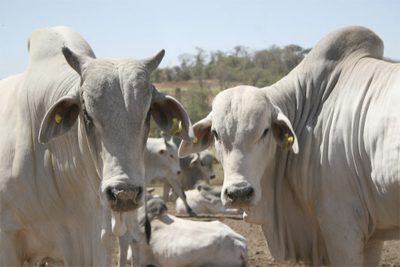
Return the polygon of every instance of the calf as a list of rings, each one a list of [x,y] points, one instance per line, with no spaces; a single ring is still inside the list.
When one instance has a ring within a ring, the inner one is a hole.
[[[213,187],[203,182],[196,185],[195,189],[190,190],[185,192],[187,200],[187,204],[191,207],[193,212],[197,214],[229,214],[234,215],[239,214],[239,210],[231,208],[225,208],[222,204],[221,197],[220,199],[221,192],[220,188]],[[177,214],[182,215],[187,215],[184,202],[180,199],[176,199],[176,210]]]
[[[169,267],[190,266],[247,266],[247,242],[245,238],[235,232],[226,225],[218,221],[208,222],[194,221],[181,219],[167,214],[167,208],[164,202],[160,198],[155,198],[148,201],[148,215],[153,229],[151,241],[147,244],[144,232],[140,229],[130,242],[132,250],[132,266],[137,266],[148,265]],[[139,225],[144,222],[144,209],[140,208],[138,212],[138,217]],[[129,239],[119,240],[124,242],[123,247],[128,248]],[[120,258],[120,266],[125,266],[126,262],[126,258]]]

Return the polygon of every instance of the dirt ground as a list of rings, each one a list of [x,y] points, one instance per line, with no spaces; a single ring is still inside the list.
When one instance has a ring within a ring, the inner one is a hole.
[[[219,220],[229,226],[247,239],[249,248],[249,267],[280,266],[278,267],[299,266],[305,266],[300,264],[279,263],[274,260],[270,254],[260,226],[252,224],[249,224],[243,221],[240,216],[230,216],[228,217],[206,217],[196,218],[196,220],[208,221],[215,220]],[[400,241],[389,241],[385,243],[381,261],[381,267],[400,267]],[[174,215],[175,211],[173,203],[168,203],[169,213]]]

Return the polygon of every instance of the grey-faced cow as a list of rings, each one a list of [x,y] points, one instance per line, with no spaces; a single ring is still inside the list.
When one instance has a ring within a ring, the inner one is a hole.
[[[122,214],[137,208],[142,198],[144,170],[144,151],[149,129],[149,119],[150,113],[165,132],[171,129],[173,119],[182,121],[181,138],[189,138],[190,121],[181,104],[171,97],[159,93],[149,82],[149,75],[158,66],[164,54],[164,50],[147,60],[122,60],[96,59],[89,45],[79,34],[64,26],[33,31],[29,39],[29,64],[25,72],[0,81],[0,96],[1,102],[0,115],[0,266],[21,266],[25,262],[45,260],[62,263],[66,266],[104,266],[110,263],[101,241],[101,232],[108,231],[107,226],[100,223],[107,213]]]
[[[227,206],[244,208],[246,221],[261,224],[272,255],[279,260],[303,261],[313,265],[329,264],[337,266],[378,266],[383,243],[386,239],[398,239],[400,235],[400,111],[400,65],[383,61],[383,43],[375,33],[363,27],[348,27],[331,33],[317,44],[299,65],[280,81],[268,87],[260,89],[248,86],[239,86],[219,93],[214,100],[211,113],[193,126],[198,142],[194,143],[183,141],[179,151],[181,156],[201,150],[214,143],[224,170],[222,201]]]

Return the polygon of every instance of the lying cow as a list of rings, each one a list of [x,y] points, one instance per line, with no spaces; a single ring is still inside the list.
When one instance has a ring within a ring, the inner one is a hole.
[[[198,183],[194,189],[185,192],[188,205],[192,208],[192,211],[198,215],[201,214],[225,214],[236,215],[240,213],[238,209],[225,208],[222,204],[220,196],[221,194],[221,188],[212,187],[204,182],[202,183]],[[185,203],[180,199],[176,199],[176,211],[178,215],[187,215]]]
[[[149,77],[163,58],[164,50],[151,58],[144,60],[97,59],[87,42],[77,33],[65,27],[34,30],[28,41],[29,64],[25,72],[0,81],[0,134],[0,266],[22,266],[25,262],[34,263],[42,261],[61,263],[67,266],[104,266],[111,263],[101,241],[111,230],[109,217],[116,214],[124,216],[125,212],[137,209],[142,199],[144,170],[144,150],[149,128],[149,113],[164,131],[171,131],[174,119],[182,122],[182,129],[178,134],[183,138],[189,138],[190,121],[181,104],[171,97],[159,93],[149,81]]]
[[[146,184],[148,185],[154,181],[157,180],[161,181],[171,186],[178,196],[185,208],[185,212],[192,216],[196,216],[187,202],[185,193],[182,189],[179,178],[181,172],[177,150],[179,149],[171,139],[163,138],[148,138],[146,145],[145,158],[145,176]]]
[[[181,157],[199,151],[214,143],[224,170],[224,179],[222,199],[225,206],[245,208],[245,220],[262,225],[272,256],[279,260],[303,261],[313,265],[331,264],[337,266],[378,266],[384,240],[400,238],[400,136],[400,65],[383,61],[383,43],[375,33],[363,27],[348,27],[331,33],[317,44],[299,65],[285,77],[271,86],[260,89],[248,86],[240,86],[223,91],[216,96],[209,115],[194,125],[195,142],[182,142],[179,153]]]
[[[208,222],[185,220],[167,214],[167,208],[162,200],[157,197],[148,201],[148,215],[151,221],[153,231],[151,241],[147,244],[143,231],[139,231],[131,241],[132,255],[132,266],[140,266],[147,265],[168,267],[201,266],[228,266],[237,267],[247,266],[247,243],[245,239],[226,225],[218,221]],[[141,207],[138,212],[138,218],[139,222],[144,222],[144,211]],[[120,266],[125,266],[126,262],[126,253],[122,253],[125,257],[120,259]],[[129,240],[126,239],[123,246],[127,251]]]

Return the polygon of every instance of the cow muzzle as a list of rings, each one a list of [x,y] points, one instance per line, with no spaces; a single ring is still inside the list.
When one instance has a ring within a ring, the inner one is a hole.
[[[246,185],[233,185],[229,186],[224,190],[223,195],[225,206],[232,207],[244,207],[250,205],[253,200],[255,195],[255,191],[253,187],[248,184],[244,184]]]
[[[105,191],[107,199],[111,209],[118,212],[125,212],[134,210],[138,208],[141,203],[143,192],[143,188],[140,186],[136,186],[128,184],[112,186],[107,187]]]

